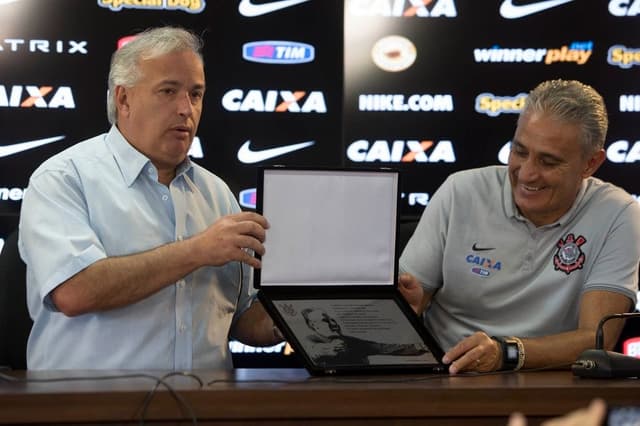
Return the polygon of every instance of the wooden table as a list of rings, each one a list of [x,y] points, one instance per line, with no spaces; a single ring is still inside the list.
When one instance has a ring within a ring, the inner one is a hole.
[[[32,380],[69,379],[65,381],[39,382],[10,382],[0,379],[0,423],[74,423],[85,424],[108,423],[137,423],[145,406],[145,400],[149,399],[144,416],[145,424],[189,423],[195,415],[199,424],[255,424],[288,425],[313,424],[422,425],[426,424],[449,425],[506,425],[506,417],[517,409],[528,416],[530,425],[586,405],[593,397],[602,397],[610,404],[623,405],[640,404],[640,381],[633,379],[598,380],[577,378],[567,371],[527,372],[477,376],[387,375],[313,378],[300,369],[238,369],[234,371],[192,371],[204,383],[201,388],[195,377],[181,376],[167,377],[166,382],[176,394],[176,398],[163,385],[151,392],[157,382],[153,377],[162,377],[166,371],[69,371],[11,372],[12,377]]]

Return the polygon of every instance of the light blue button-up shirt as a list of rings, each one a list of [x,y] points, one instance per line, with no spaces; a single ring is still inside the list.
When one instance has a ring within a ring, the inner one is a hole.
[[[202,231],[222,216],[241,211],[227,185],[219,178],[188,159],[178,168],[176,177],[168,187],[158,182],[157,170],[148,158],[132,147],[114,125],[109,132],[77,144],[44,162],[32,175],[23,201],[20,221],[19,244],[21,255],[27,266],[28,307],[34,323],[28,344],[27,359],[29,369],[157,369],[184,370],[208,368],[232,368],[228,346],[228,334],[233,320],[251,304],[254,295],[249,268],[234,262],[221,267],[203,267],[147,298],[132,305],[104,312],[92,313],[70,318],[59,312],[51,301],[50,292],[67,279],[100,259],[137,253],[192,236]]]

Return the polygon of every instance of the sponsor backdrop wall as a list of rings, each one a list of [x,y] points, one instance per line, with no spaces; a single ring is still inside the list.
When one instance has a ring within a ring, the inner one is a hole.
[[[517,116],[528,91],[541,81],[554,78],[577,79],[592,85],[603,94],[610,116],[610,129],[606,142],[607,160],[596,176],[615,182],[633,194],[640,194],[640,180],[634,177],[640,156],[640,0],[554,0],[550,1],[516,0],[473,1],[469,0],[398,1],[394,0],[352,0],[345,3],[345,50],[344,155],[347,164],[376,163],[392,164],[404,170],[403,214],[419,214],[445,177],[457,170],[484,165],[506,163],[510,140],[514,133]]]
[[[20,204],[30,174],[43,160],[81,140],[108,130],[105,108],[109,56],[125,38],[151,26],[169,24],[185,26],[203,36],[207,82],[204,114],[191,151],[192,158],[226,180],[246,210],[255,207],[256,166],[270,164],[352,167],[393,166],[403,171],[402,217],[418,217],[434,191],[450,173],[466,168],[505,163],[517,116],[528,91],[543,79],[574,78],[593,85],[603,94],[610,116],[610,130],[606,142],[607,160],[597,175],[618,184],[637,196],[640,184],[634,174],[640,153],[640,0],[344,0],[0,0],[0,249],[7,234],[17,226]]]

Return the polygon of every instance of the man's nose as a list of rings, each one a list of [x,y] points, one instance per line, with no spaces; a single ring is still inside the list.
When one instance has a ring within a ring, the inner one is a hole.
[[[528,156],[520,165],[519,175],[520,179],[527,180],[532,180],[538,177],[539,171],[539,166],[536,160],[532,156]]]
[[[189,93],[185,92],[183,96],[179,96],[177,101],[178,103],[178,114],[185,116],[191,116],[193,112],[193,105]]]

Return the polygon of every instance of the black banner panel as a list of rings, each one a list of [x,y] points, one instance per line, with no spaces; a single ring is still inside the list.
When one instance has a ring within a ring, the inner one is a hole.
[[[341,164],[342,52],[342,3],[334,0],[257,1],[153,0],[0,0],[0,195],[0,239],[16,226],[22,197],[30,175],[40,163],[52,155],[84,139],[109,130],[106,114],[107,78],[111,54],[126,38],[149,27],[164,25],[178,25],[192,29],[203,38],[207,87],[202,118],[190,154],[193,159],[224,179],[247,210],[255,207],[256,166],[265,164],[328,165]]]
[[[610,128],[606,142],[607,160],[596,176],[613,182],[635,195],[640,194],[640,181],[634,177],[640,157],[640,24],[640,0],[554,0],[548,1],[516,0],[475,1],[471,0],[345,0],[345,53],[344,68],[345,82],[344,127],[345,161],[350,165],[377,163],[397,167],[404,172],[402,214],[418,216],[433,193],[450,173],[458,170],[494,164],[506,164],[510,141],[515,129],[517,116],[529,91],[543,80],[559,78],[580,80],[595,87],[603,95],[610,117]]]
[[[506,162],[519,111],[529,90],[542,81],[554,78],[577,79],[594,86],[605,98],[611,123],[605,147],[608,158],[596,175],[617,184],[638,197],[640,184],[635,175],[640,155],[640,0],[70,0],[0,0],[0,251],[8,234],[17,227],[22,199],[31,173],[47,158],[80,141],[109,130],[106,114],[107,80],[110,56],[126,38],[152,26],[177,25],[192,29],[203,37],[207,84],[202,119],[190,153],[193,160],[225,179],[245,210],[256,208],[256,166],[281,164],[297,166],[364,167],[392,166],[402,171],[402,217],[418,217],[437,188],[450,173],[463,169]],[[276,365],[288,347],[250,348],[231,342],[235,353],[258,351]]]

